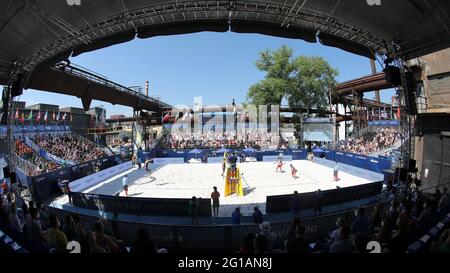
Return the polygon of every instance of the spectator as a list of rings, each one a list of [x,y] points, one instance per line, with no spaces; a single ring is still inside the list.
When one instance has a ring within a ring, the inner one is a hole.
[[[314,216],[323,214],[322,213],[322,206],[323,198],[322,193],[320,189],[319,188],[316,192],[316,194],[315,199],[316,197],[314,211]]]
[[[108,253],[118,253],[119,251],[119,247],[108,235],[104,234],[103,224],[101,222],[97,222],[94,226],[95,234],[95,238],[97,243],[100,247],[105,249]]]
[[[131,247],[131,253],[142,254],[149,254],[156,253],[157,250],[155,244],[151,241],[146,228],[142,228],[137,231],[136,241],[135,239],[132,249]]]
[[[189,207],[188,210],[191,217],[192,223],[192,225],[194,225],[198,224],[199,210],[199,206],[197,198],[194,196],[193,196],[189,203]]]
[[[369,222],[366,216],[365,217],[365,212],[364,208],[360,207],[358,207],[355,211],[356,218],[353,220],[352,224],[352,228],[351,228],[353,233],[368,233],[369,231]]]
[[[409,219],[405,214],[401,214],[398,219],[397,222],[398,230],[392,237],[389,243],[388,244],[388,248],[389,252],[394,253],[405,253],[407,249],[409,242],[408,229]]]
[[[106,253],[106,250],[98,245],[97,242],[95,235],[95,233],[91,231],[87,232],[87,246],[88,251],[86,252],[93,254],[102,254]]]
[[[288,231],[286,239],[286,242],[290,240],[295,238],[296,236],[296,232],[297,226],[301,224],[301,222],[299,218],[298,217],[294,217],[291,222],[291,225]]]
[[[354,235],[353,243],[353,247],[354,253],[368,253],[367,246],[370,240],[370,236],[368,234],[359,232]]]
[[[22,233],[24,224],[23,223],[17,214],[16,205],[17,204],[13,203],[10,208],[11,212],[10,215],[9,220],[13,229],[18,232],[21,233]]]
[[[65,218],[65,222],[64,226],[63,231],[66,236],[68,241],[78,240],[78,238],[75,230],[74,225],[73,219],[71,214],[66,214]]]
[[[265,254],[269,253],[268,248],[269,242],[266,236],[265,236],[261,234],[257,234],[255,238],[254,243],[255,254]]]
[[[242,217],[239,206],[238,208],[234,209],[236,210],[232,213],[232,224],[235,225],[240,225],[241,221],[241,217]]]
[[[60,224],[58,219],[56,215],[52,214],[49,218],[50,224],[50,229],[48,232],[48,241],[49,245],[54,247],[55,248],[57,253],[63,253],[67,252],[67,238],[65,234],[59,230]]]
[[[42,228],[41,221],[37,218],[39,218],[39,212],[36,208],[32,207],[30,210],[31,221],[27,227],[29,239],[31,242],[39,245],[43,245],[46,244],[47,240]]]
[[[289,240],[286,244],[286,252],[289,253],[308,253],[310,252],[310,248],[308,243],[304,236],[305,230],[305,226],[303,225],[298,225],[296,229],[296,238]]]
[[[296,217],[300,218],[300,197],[298,191],[294,191],[294,193],[292,199],[292,213],[294,217]]]
[[[213,210],[213,214],[214,216],[218,216],[219,210],[219,202],[220,194],[217,190],[217,188],[215,185],[213,188],[213,192],[211,194],[212,203]]]
[[[243,244],[239,250],[239,253],[242,254],[250,254],[254,252],[254,243],[255,237],[256,237],[254,233],[247,233],[244,238]]]
[[[337,228],[331,232],[330,237],[330,242],[333,243],[340,239],[341,237],[340,233],[342,229],[342,228],[345,224],[345,220],[341,217],[339,217],[336,221],[336,226]]]
[[[269,222],[263,222],[263,223],[259,225],[259,226],[261,230],[260,234],[265,236],[267,239],[268,240],[268,244],[267,248],[270,252],[273,249],[276,243],[277,238],[275,234],[271,232],[271,226]]]
[[[339,233],[339,238],[332,243],[330,247],[330,253],[352,253],[353,249],[352,241],[350,240],[350,236],[351,230],[349,226],[343,225],[340,229]]]
[[[253,218],[253,222],[256,224],[262,224],[263,222],[263,215],[261,211],[260,211],[258,206],[255,206],[254,209],[254,211],[252,215]]]

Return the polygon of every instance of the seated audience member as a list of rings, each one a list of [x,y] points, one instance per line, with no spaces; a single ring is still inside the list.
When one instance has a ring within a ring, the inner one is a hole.
[[[368,253],[367,246],[370,241],[370,237],[368,234],[359,232],[360,233],[355,234],[353,240],[353,252],[356,253]]]
[[[142,228],[137,231],[137,233],[136,240],[135,240],[133,245],[131,249],[131,253],[144,254],[149,254],[156,253],[157,251],[155,244],[151,241],[146,228]]]
[[[268,242],[268,250],[271,251],[275,245],[276,243],[277,238],[275,234],[271,232],[271,226],[269,222],[263,222],[263,223],[259,225],[261,231],[260,234],[265,236],[267,238]]]
[[[352,232],[352,233],[356,233],[355,234],[360,232],[363,233],[368,233],[369,231],[369,222],[366,216],[365,215],[365,209],[361,207],[358,207],[355,212],[356,216],[352,223],[352,228],[351,226]]]
[[[353,249],[353,245],[351,240],[350,239],[351,228],[345,225],[340,228],[339,236],[340,237],[331,244],[329,253],[352,253]]]
[[[107,252],[112,253],[118,253],[119,251],[119,247],[108,235],[104,234],[104,230],[103,225],[101,222],[97,222],[94,226],[95,234],[96,241],[98,245],[106,250]]]
[[[59,220],[56,215],[53,214],[49,216],[50,228],[48,232],[48,245],[55,248],[57,253],[63,253],[68,252],[67,249],[67,238],[65,234],[59,229],[60,225]]]
[[[240,225],[241,221],[241,217],[242,217],[239,206],[238,208],[234,209],[236,210],[232,213],[232,224],[235,225]]]
[[[255,237],[256,237],[254,233],[247,233],[244,238],[242,246],[240,248],[238,253],[245,254],[255,253],[254,252],[254,243]]]
[[[254,246],[255,254],[262,254],[269,253],[268,247],[269,243],[267,237],[261,234],[257,234],[254,240]]]
[[[305,232],[305,226],[303,225],[298,225],[296,229],[296,238],[287,241],[286,246],[286,252],[289,253],[309,253],[310,251],[309,243],[308,242],[304,236]]]

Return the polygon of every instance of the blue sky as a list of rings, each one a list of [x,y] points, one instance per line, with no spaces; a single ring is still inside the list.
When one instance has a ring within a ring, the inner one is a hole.
[[[364,57],[358,56],[338,49],[317,44],[312,44],[299,40],[280,38],[255,34],[219,33],[202,32],[193,34],[157,37],[143,40],[139,39],[126,43],[84,54],[71,59],[72,62],[108,77],[109,79],[126,86],[144,85],[147,79],[150,83],[150,94],[159,96],[166,102],[172,105],[193,105],[194,96],[202,96],[204,104],[230,104],[233,98],[238,102],[243,102],[249,87],[263,78],[264,74],[256,69],[255,63],[258,58],[258,53],[266,49],[275,50],[283,45],[287,45],[294,50],[294,55],[322,56],[333,66],[339,69],[338,81],[344,81],[370,74],[371,70],[369,60]],[[28,105],[39,103],[58,104],[63,107],[81,107],[81,101],[77,98],[45,92],[30,90],[25,91],[19,100],[26,101]],[[107,110],[107,116],[114,114],[121,114],[130,115],[132,110],[128,107],[116,106],[100,101],[94,101],[91,106],[104,106]],[[383,91],[381,100],[390,102],[393,91]],[[373,94],[369,93],[366,97],[373,98]]]

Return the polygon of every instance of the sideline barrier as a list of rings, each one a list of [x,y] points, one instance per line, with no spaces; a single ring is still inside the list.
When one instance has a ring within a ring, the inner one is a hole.
[[[322,207],[340,204],[347,202],[359,200],[380,194],[382,187],[382,182],[374,182],[367,184],[330,190],[325,190],[321,192],[322,197],[321,202]],[[266,213],[277,213],[290,212],[292,208],[292,200],[293,194],[285,195],[267,196],[266,203]],[[301,210],[313,208],[317,205],[317,192],[299,193],[300,205]]]
[[[70,190],[73,192],[81,192],[98,184],[103,182],[108,179],[116,175],[124,172],[132,168],[132,162],[131,161],[124,163],[106,169],[96,173],[79,179],[69,183]]]
[[[58,184],[58,180],[67,180],[70,182],[89,175],[95,172],[95,166],[98,164],[101,170],[109,168],[118,164],[120,161],[118,156],[111,156],[107,157],[103,157],[92,161],[82,163],[77,165],[56,170],[56,171],[47,173],[32,177],[24,175],[23,171],[15,174],[17,179],[24,186],[30,187],[30,191],[34,199],[40,201],[46,200],[52,196],[59,194],[62,194],[60,186]]]
[[[130,197],[113,196],[105,195],[87,194],[76,192],[70,192],[69,197],[72,201],[72,205],[79,208],[89,209],[108,212],[141,215],[166,216],[189,216],[188,208],[190,199],[162,198],[152,198]],[[198,199],[199,205],[199,216],[204,217],[211,217],[211,199],[207,198],[207,199],[202,198]]]
[[[365,156],[357,154],[331,150],[323,149],[323,152],[314,152],[315,157],[322,157],[330,160],[379,173],[382,174],[386,169],[391,169],[392,161],[391,159],[383,156],[375,157]],[[183,158],[185,164],[190,159],[196,157],[200,159],[203,155],[208,155],[212,160],[207,162],[217,162],[214,158],[223,156],[223,153],[215,153],[215,150],[211,149],[203,149],[201,154],[196,155],[192,154],[189,154],[189,150],[177,151],[169,150],[155,149],[146,153],[148,156],[162,159],[178,158],[177,165]],[[292,150],[288,149],[286,150],[263,150],[255,152],[253,156],[259,161],[275,161],[279,154],[282,153],[286,161],[293,160],[306,160],[307,149],[298,149]],[[230,149],[231,152],[242,151],[238,149]],[[214,152],[215,156],[210,157]],[[166,164],[170,164],[169,160]]]
[[[180,250],[185,251],[233,252],[238,250],[246,233],[252,232],[256,234],[260,232],[259,225],[252,224],[232,225],[199,225],[195,226],[189,225],[150,224],[119,220],[114,218],[108,221],[108,227],[115,232],[115,236],[129,243],[134,241],[138,229],[143,228],[147,229],[153,242],[163,247],[168,248],[169,252]],[[306,228],[305,237],[311,242],[319,240],[328,235],[331,230],[335,229],[336,218],[342,217],[347,222],[351,222],[354,215],[354,210],[352,209],[326,215],[308,218],[302,218],[302,223]],[[284,222],[271,222],[272,232],[277,236],[276,245],[282,246],[291,224],[289,216]],[[89,216],[80,214],[81,221],[91,227],[98,221],[98,217]],[[67,212],[60,209],[48,207],[49,212],[57,214],[62,220]],[[367,214],[371,214],[375,205],[365,206]],[[177,243],[173,240],[174,234],[183,239],[181,243]]]

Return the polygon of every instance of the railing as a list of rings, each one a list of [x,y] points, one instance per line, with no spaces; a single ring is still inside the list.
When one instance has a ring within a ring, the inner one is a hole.
[[[13,165],[19,168],[29,175],[31,176],[35,176],[41,174],[38,170],[38,166],[35,165],[30,162],[25,160],[20,157],[14,152],[11,159]]]
[[[62,70],[67,73],[69,73],[78,77],[84,78],[102,85],[104,86],[113,88],[120,91],[137,97],[142,100],[147,100],[152,102],[164,108],[170,108],[171,106],[157,99],[150,96],[147,96],[141,93],[129,88],[116,83],[109,80],[104,77],[92,72],[86,71],[86,69],[80,67],[72,64],[68,66],[60,68],[55,67],[52,69],[58,70]]]

